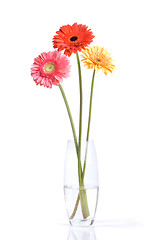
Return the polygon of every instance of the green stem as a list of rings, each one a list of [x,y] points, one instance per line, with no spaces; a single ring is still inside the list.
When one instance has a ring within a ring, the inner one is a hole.
[[[87,130],[86,143],[87,144],[86,147],[85,157],[84,164],[83,168],[82,179],[84,179],[85,170],[86,166],[86,161],[88,148],[89,134],[90,130],[91,116],[92,108],[93,92],[94,82],[95,74],[96,70],[94,69],[92,78],[91,89],[90,102],[89,111],[88,126]]]
[[[86,141],[90,140],[89,139],[89,133],[90,129],[91,117],[92,104],[93,94],[94,81],[95,75],[96,70],[94,68],[92,79],[91,89],[90,102],[89,112],[88,125],[87,134]]]
[[[80,97],[80,108],[79,123],[79,140],[78,147],[79,145],[78,150],[78,156],[80,160],[81,158],[81,144],[82,128],[82,107],[83,103],[82,88],[82,82],[81,69],[79,57],[78,50],[76,54],[76,55],[78,67],[79,81]]]
[[[87,218],[89,216],[89,212],[87,198],[86,190],[84,188],[84,182],[82,178],[82,174],[81,157],[81,147],[82,129],[82,109],[83,101],[82,86],[82,82],[81,69],[79,57],[78,50],[76,54],[76,55],[78,67],[79,80],[80,98],[80,108],[79,125],[79,135],[78,152],[78,166],[79,184],[80,189],[79,192],[79,196],[81,204],[82,212],[84,218]]]
[[[71,125],[73,133],[74,140],[75,144],[76,151],[77,153],[77,157],[78,155],[78,146],[76,134],[73,120],[69,106],[65,93],[62,86],[61,85],[60,83],[59,86],[59,87],[65,103],[67,110]]]

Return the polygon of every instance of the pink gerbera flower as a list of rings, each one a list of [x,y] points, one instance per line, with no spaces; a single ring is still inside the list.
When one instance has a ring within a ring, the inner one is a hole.
[[[58,86],[61,81],[62,83],[63,79],[63,78],[67,78],[69,76],[70,68],[70,63],[68,58],[63,54],[62,54],[56,50],[51,52],[46,53],[46,52],[41,53],[38,57],[34,59],[34,62],[31,68],[31,74],[33,78],[37,85],[39,84],[47,87],[48,88],[52,88],[52,86],[53,84]]]

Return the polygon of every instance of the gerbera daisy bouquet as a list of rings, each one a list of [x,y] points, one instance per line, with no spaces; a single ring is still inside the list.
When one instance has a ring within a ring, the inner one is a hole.
[[[79,187],[74,201],[73,210],[69,213],[68,213],[70,221],[72,224],[72,219],[76,219],[77,223],[79,221],[76,217],[78,211],[80,211],[82,215],[82,223],[89,219],[91,220],[90,208],[88,199],[87,195],[87,191],[84,180],[86,171],[87,157],[89,137],[90,130],[91,116],[93,93],[95,74],[101,69],[106,76],[109,72],[112,73],[115,67],[112,59],[110,55],[105,48],[99,46],[95,46],[89,47],[95,37],[92,31],[85,25],[75,23],[72,25],[65,25],[60,28],[53,37],[52,41],[54,50],[47,52],[42,52],[39,56],[34,59],[34,62],[31,68],[31,75],[33,79],[37,85],[43,85],[44,87],[51,88],[54,86],[52,85],[58,86],[62,95],[66,107],[70,122],[72,130],[73,136],[73,142],[76,154],[78,183]],[[63,79],[69,77],[71,68],[70,63],[70,57],[72,54],[76,54],[76,59],[78,67],[78,73],[80,96],[79,129],[77,137],[77,134],[72,116],[65,92],[62,86]],[[81,157],[82,131],[82,110],[83,106],[82,99],[83,93],[82,84],[81,65],[80,61],[79,52],[81,53],[81,60],[84,66],[88,69],[93,69],[93,74],[91,77],[91,90],[89,102],[89,113],[87,127],[86,141],[85,156],[82,164]],[[91,224],[93,220],[89,222]]]

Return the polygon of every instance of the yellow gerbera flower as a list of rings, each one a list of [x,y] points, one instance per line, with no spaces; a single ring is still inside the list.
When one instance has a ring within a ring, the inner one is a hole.
[[[113,61],[110,56],[110,53],[107,52],[107,50],[101,47],[95,46],[91,47],[90,47],[84,50],[83,50],[81,55],[82,59],[81,59],[84,64],[84,66],[88,68],[88,69],[92,69],[94,68],[97,72],[101,69],[104,73],[106,76],[108,72],[112,72],[114,70],[115,66],[112,62]]]

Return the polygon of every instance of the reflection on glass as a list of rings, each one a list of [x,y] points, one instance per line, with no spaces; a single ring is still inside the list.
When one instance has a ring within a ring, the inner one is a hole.
[[[74,227],[71,226],[69,229],[68,237],[67,240],[96,240],[95,231],[94,233],[94,228],[93,226],[89,227],[78,228]]]

